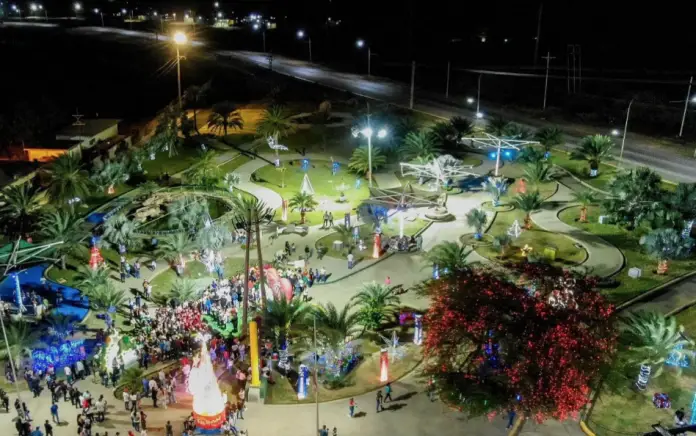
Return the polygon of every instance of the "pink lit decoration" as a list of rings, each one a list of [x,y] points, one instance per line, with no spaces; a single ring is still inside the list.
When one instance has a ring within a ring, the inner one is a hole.
[[[387,383],[389,379],[388,372],[389,361],[388,360],[388,349],[380,349],[380,382]]]
[[[379,234],[375,234],[374,240],[373,253],[373,258],[379,258],[381,249],[381,235]]]
[[[288,219],[288,200],[282,200],[282,221],[287,221]]]
[[[92,270],[97,269],[99,266],[103,261],[103,257],[101,256],[99,248],[96,245],[91,248],[89,265]]]
[[[271,290],[273,299],[278,301],[283,294],[288,302],[291,300],[293,295],[293,287],[290,281],[286,278],[281,278],[276,269],[269,266],[264,267],[264,271],[266,282]],[[266,295],[269,299],[270,296]]]
[[[526,182],[524,179],[520,179],[519,182],[517,189],[517,192],[521,194],[527,193],[526,192]]]

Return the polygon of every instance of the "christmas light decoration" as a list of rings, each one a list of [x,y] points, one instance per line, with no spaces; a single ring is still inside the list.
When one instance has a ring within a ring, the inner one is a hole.
[[[690,363],[689,356],[686,351],[683,350],[683,344],[679,342],[675,347],[670,353],[664,364],[672,366],[677,366],[682,368],[686,368],[690,367]]]
[[[389,379],[388,372],[389,361],[388,360],[388,349],[381,349],[380,354],[380,382],[387,383]]]
[[[308,174],[305,173],[302,183],[301,187],[300,192],[304,194],[313,195],[315,194],[315,192],[312,185],[310,180]]]
[[[98,247],[95,245],[91,247],[89,264],[90,268],[94,270],[98,268],[101,263],[103,262],[103,258]]]
[[[373,258],[377,259],[380,255],[381,249],[381,235],[380,233],[376,233],[374,237],[373,252]]]
[[[422,343],[423,336],[422,325],[422,317],[424,317],[420,314],[415,314],[414,317],[414,337],[413,342],[417,345],[421,345]]]
[[[192,368],[189,377],[189,388],[193,396],[193,414],[197,429],[204,431],[212,431],[220,429],[225,420],[225,403],[228,401],[226,395],[221,393],[205,341],[202,341],[200,355],[198,359],[198,365]]]
[[[74,341],[68,341],[63,343],[59,346],[52,346],[47,349],[42,349],[32,350],[31,354],[32,360],[32,367],[34,371],[40,371],[45,372],[50,366],[57,370],[75,363],[80,360],[84,360],[86,356],[84,345],[84,340],[76,340]]]
[[[299,375],[297,385],[298,390],[297,392],[298,400],[302,400],[306,398],[309,385],[309,369],[307,365],[301,364],[299,368],[298,375]]]
[[[436,280],[440,278],[439,269],[439,265],[437,264],[433,264],[433,268],[432,277]]]
[[[283,221],[287,222],[288,218],[288,207],[289,203],[288,200],[283,199],[282,202],[282,218],[281,216],[282,221]]]
[[[696,394],[694,394],[694,396],[691,407],[691,412],[689,424],[692,425],[696,424]]]

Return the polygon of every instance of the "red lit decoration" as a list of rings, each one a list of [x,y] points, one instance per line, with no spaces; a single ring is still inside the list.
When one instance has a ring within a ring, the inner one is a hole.
[[[373,254],[373,258],[377,259],[380,255],[381,249],[381,234],[377,233],[374,237]]]
[[[89,265],[92,270],[97,269],[101,264],[104,260],[100,253],[100,249],[96,246],[94,246],[91,248]]]
[[[518,183],[517,192],[517,193],[522,194],[526,193],[526,182],[524,179],[520,179]]]
[[[384,383],[388,382],[389,378],[388,371],[389,364],[388,357],[388,349],[381,349],[380,354],[380,382]]]

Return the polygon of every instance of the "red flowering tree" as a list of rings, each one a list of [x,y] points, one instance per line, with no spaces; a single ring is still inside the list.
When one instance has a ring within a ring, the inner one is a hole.
[[[424,290],[433,300],[425,318],[426,337],[424,343],[426,361],[425,374],[433,377],[444,399],[472,416],[516,410],[519,416],[542,421],[549,417],[563,419],[575,415],[588,400],[590,385],[599,375],[600,369],[612,359],[616,341],[612,307],[592,288],[593,282],[549,266],[520,266],[521,270],[512,267],[512,276],[483,269],[464,271],[427,284]],[[523,272],[523,280],[517,280]]]

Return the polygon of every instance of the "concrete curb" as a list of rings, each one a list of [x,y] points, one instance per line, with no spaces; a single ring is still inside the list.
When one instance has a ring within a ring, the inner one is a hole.
[[[608,192],[595,187],[587,183],[580,179],[565,168],[556,164],[553,164],[554,167],[559,168],[572,178],[577,182],[581,184],[587,188],[604,195],[610,196],[612,195]]]

